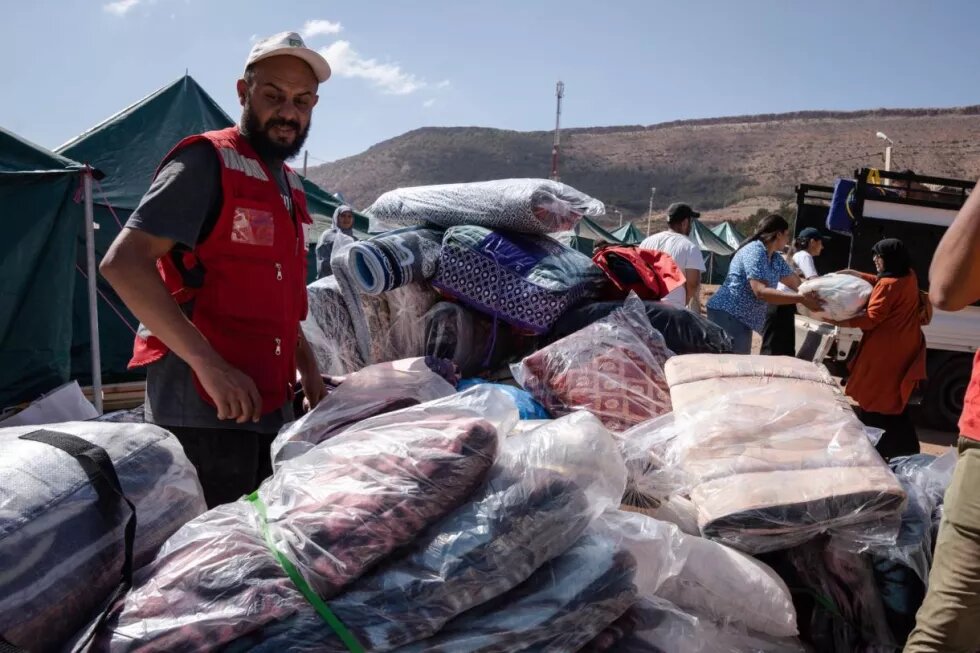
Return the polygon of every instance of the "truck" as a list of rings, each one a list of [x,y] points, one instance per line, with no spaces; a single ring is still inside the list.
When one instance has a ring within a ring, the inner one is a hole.
[[[938,243],[974,187],[973,181],[918,175],[910,171],[894,172],[863,168],[855,171],[853,180],[838,180],[835,186],[801,184],[796,187],[797,205],[796,233],[807,227],[817,227],[830,237],[821,256],[815,258],[817,270],[821,275],[847,268],[875,274],[871,247],[882,238],[898,238],[904,241],[911,254],[920,289],[928,290],[928,271]],[[920,405],[922,416],[931,427],[955,431],[971,372],[973,356],[980,344],[980,307],[979,303],[957,312],[935,311],[931,323],[923,329],[927,344],[927,380],[913,400]],[[837,375],[846,377],[847,364],[855,357],[862,335],[860,330],[835,327],[801,314],[795,319],[798,357],[824,362]],[[829,224],[832,205],[836,207],[834,224]]]

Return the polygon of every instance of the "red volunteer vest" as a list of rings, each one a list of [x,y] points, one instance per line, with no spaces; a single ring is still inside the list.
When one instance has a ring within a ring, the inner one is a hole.
[[[180,142],[171,153],[203,139],[215,146],[221,166],[222,207],[213,231],[191,253],[171,254],[158,260],[157,267],[168,290],[180,305],[193,300],[192,322],[226,362],[252,377],[262,397],[263,415],[281,407],[291,396],[291,387],[296,375],[296,351],[299,323],[307,313],[305,225],[311,222],[300,177],[284,165],[297,222],[292,221],[274,177],[236,127],[189,137]],[[137,336],[130,368],[144,366],[162,358],[168,351],[166,344],[148,333]],[[194,382],[205,401],[214,405],[194,374]]]
[[[605,246],[594,253],[592,260],[606,275],[615,288],[612,298],[624,298],[633,290],[639,298],[645,300],[660,300],[675,289],[685,284],[686,278],[683,272],[672,258],[664,252],[628,246]],[[628,262],[636,272],[641,281],[640,283],[620,278],[610,264],[612,259],[617,257]]]
[[[976,440],[980,440],[980,349],[975,355],[972,374],[964,400],[964,404],[959,424],[960,433],[964,436]]]

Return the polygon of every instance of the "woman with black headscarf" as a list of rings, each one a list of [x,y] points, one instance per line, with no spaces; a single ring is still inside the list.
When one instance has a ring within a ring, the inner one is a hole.
[[[354,238],[353,230],[354,224],[354,216],[353,211],[349,205],[339,205],[334,213],[332,228],[322,232],[315,250],[317,266],[317,279],[323,278],[332,274],[330,261],[333,251],[339,240],[342,245]]]
[[[865,425],[886,431],[876,447],[885,459],[920,452],[915,427],[908,413],[908,401],[916,385],[926,378],[926,343],[921,327],[927,323],[932,313],[920,301],[920,292],[907,248],[899,239],[886,239],[877,243],[871,250],[878,275],[872,275],[850,270],[843,272],[863,279],[874,285],[865,314],[837,325],[861,329],[864,334],[856,356],[851,363],[845,392],[860,406],[856,413]]]

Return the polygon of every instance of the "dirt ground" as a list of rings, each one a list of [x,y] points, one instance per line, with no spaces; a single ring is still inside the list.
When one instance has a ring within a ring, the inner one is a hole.
[[[918,434],[922,452],[937,455],[944,453],[947,448],[955,445],[958,434],[952,431],[943,431],[930,428],[922,425],[922,421],[916,417],[917,410],[913,407],[913,415],[916,421]],[[702,313],[704,313],[707,301],[714,293],[718,287],[711,285],[701,285],[701,299]],[[757,334],[753,334],[753,353],[758,353],[761,348],[761,337]]]

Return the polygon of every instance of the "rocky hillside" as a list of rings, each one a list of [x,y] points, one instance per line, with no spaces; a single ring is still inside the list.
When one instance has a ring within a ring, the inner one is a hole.
[[[830,183],[835,176],[847,175],[860,166],[883,166],[884,142],[874,136],[880,130],[894,139],[893,169],[911,169],[923,174],[971,179],[980,174],[980,106],[951,109],[913,109],[848,112],[807,112],[674,122],[648,126],[627,126],[563,130],[561,180],[606,202],[611,223],[619,221],[613,210],[621,210],[625,219],[646,215],[651,187],[657,187],[654,209],[662,209],[672,201],[684,200],[709,211],[712,219],[742,219],[760,207],[774,207],[792,196],[798,182]],[[550,167],[552,132],[520,132],[474,127],[420,129],[376,145],[358,155],[310,169],[310,177],[328,189],[338,191],[358,208],[366,208],[380,193],[402,186],[484,180],[511,177],[547,177]]]

